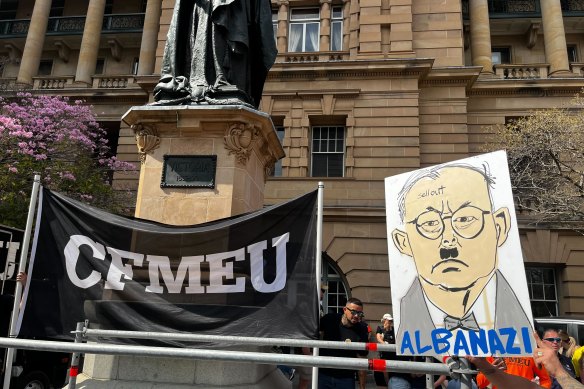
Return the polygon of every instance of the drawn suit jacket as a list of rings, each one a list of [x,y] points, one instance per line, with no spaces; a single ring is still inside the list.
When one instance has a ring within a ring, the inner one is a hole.
[[[416,278],[401,301],[400,308],[400,323],[397,334],[396,341],[399,344],[403,338],[405,328],[410,329],[420,330],[420,344],[425,345],[432,345],[431,333],[436,327],[432,321],[424,296],[421,284],[418,278]],[[521,306],[513,290],[501,272],[495,271],[496,281],[496,308],[494,326],[495,329],[510,327],[518,328],[522,327],[526,327],[530,328],[530,334],[533,330],[533,327],[525,312]],[[433,351],[423,354],[430,356],[437,356]]]

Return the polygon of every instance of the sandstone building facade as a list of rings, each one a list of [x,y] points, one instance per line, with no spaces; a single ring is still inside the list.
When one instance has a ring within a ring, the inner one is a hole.
[[[329,285],[326,302],[330,309],[343,305],[348,295],[363,299],[367,316],[373,321],[391,309],[386,240],[383,179],[391,175],[480,153],[491,125],[504,123],[511,118],[528,115],[532,109],[558,106],[570,100],[584,85],[584,0],[272,0],[273,22],[279,55],[268,76],[260,109],[271,115],[287,155],[276,166],[266,188],[266,204],[274,204],[315,189],[319,180],[325,183],[324,241],[325,277]],[[0,4],[0,57],[4,58],[0,84],[3,95],[25,87],[35,93],[64,95],[84,99],[93,106],[101,123],[109,131],[119,157],[140,164],[133,132],[119,119],[131,106],[149,103],[156,82],[174,0],[3,0]],[[584,238],[568,229],[550,229],[532,226],[520,216],[522,244],[535,316],[584,314]],[[136,187],[138,173],[116,177],[116,185]]]

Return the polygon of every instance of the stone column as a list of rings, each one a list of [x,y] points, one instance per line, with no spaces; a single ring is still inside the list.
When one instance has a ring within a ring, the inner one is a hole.
[[[278,18],[277,41],[277,49],[279,53],[283,53],[288,51],[287,39],[288,33],[288,22],[289,0],[281,0],[277,2],[278,6]]]
[[[483,66],[482,72],[487,73],[493,73],[493,67],[491,53],[491,43],[489,17],[488,4],[487,0],[470,0],[469,3],[470,23],[471,45],[472,64],[476,66]]]
[[[99,48],[106,0],[90,0],[87,13],[77,68],[75,82],[91,85],[92,81],[91,77],[95,70]]]
[[[32,86],[33,82],[32,77],[37,74],[43,50],[44,43],[48,22],[52,0],[38,0],[35,1],[32,15],[27,36],[17,79],[17,83]]]
[[[355,59],[358,57],[359,49],[360,15],[360,6],[359,1],[355,0],[349,0],[349,15],[350,19],[349,32],[349,44],[350,58]]]
[[[161,12],[161,0],[148,0],[146,8],[145,17],[138,68],[138,75],[149,75],[154,74],[156,58],[156,53],[158,42],[158,35]]]
[[[546,60],[550,65],[550,71],[549,75],[552,77],[560,77],[571,74],[570,71],[562,12],[560,0],[540,0],[540,5],[542,17],[545,49]]]
[[[320,0],[321,7],[320,12],[321,25],[320,26],[320,40],[319,51],[330,51],[330,39],[331,31],[330,27],[331,13],[331,0]]]

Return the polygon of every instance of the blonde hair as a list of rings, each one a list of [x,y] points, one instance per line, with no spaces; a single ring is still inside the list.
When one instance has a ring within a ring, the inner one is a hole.
[[[561,330],[557,332],[562,339],[568,338],[568,346],[566,347],[564,342],[562,342],[562,346],[561,353],[566,356],[570,358],[571,358],[577,348],[576,339],[568,335],[566,331],[562,330]]]

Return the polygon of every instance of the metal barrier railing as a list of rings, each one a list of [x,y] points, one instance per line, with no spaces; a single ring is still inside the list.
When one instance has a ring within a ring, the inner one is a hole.
[[[69,385],[69,389],[75,389],[80,354],[97,354],[176,358],[183,359],[211,360],[265,364],[273,364],[373,371],[404,372],[414,372],[432,375],[461,375],[461,389],[470,389],[470,376],[477,373],[464,365],[465,359],[457,369],[442,363],[401,361],[380,359],[348,358],[271,353],[188,348],[84,343],[88,338],[101,337],[210,342],[218,341],[242,345],[308,347],[334,349],[380,351],[395,351],[395,345],[386,345],[374,343],[342,342],[311,340],[222,336],[187,334],[178,334],[154,332],[141,332],[89,329],[87,323],[80,322],[75,332],[75,343],[7,338],[0,337],[0,347],[22,349],[73,353]]]

